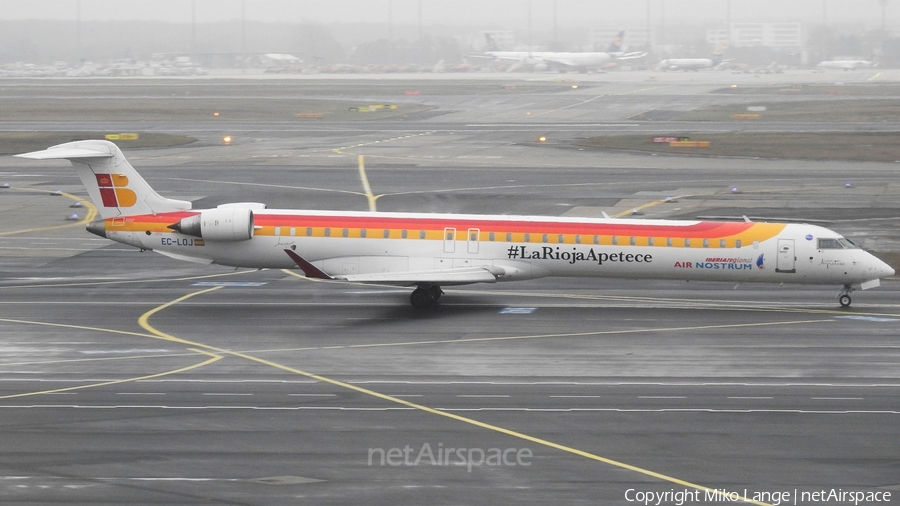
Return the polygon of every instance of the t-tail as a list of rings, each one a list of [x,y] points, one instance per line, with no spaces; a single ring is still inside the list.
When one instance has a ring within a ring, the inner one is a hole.
[[[623,51],[623,41],[625,33],[624,31],[620,31],[610,44],[608,47],[606,52],[611,54],[620,53]]]
[[[156,193],[129,163],[116,145],[106,140],[85,140],[56,145],[45,150],[16,155],[23,158],[43,160],[52,159],[65,159],[71,162],[102,218],[164,213],[191,209],[191,202],[165,198]]]

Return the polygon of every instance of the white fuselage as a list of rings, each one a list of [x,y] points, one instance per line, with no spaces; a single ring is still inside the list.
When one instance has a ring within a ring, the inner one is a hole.
[[[105,220],[107,238],[181,259],[232,266],[262,268],[297,268],[285,250],[292,250],[329,275],[339,276],[435,271],[468,267],[488,267],[502,273],[497,281],[530,279],[548,276],[567,276],[854,285],[894,273],[890,267],[860,248],[820,249],[818,239],[841,238],[835,232],[814,225],[678,221],[387,213],[347,213],[314,211],[254,210],[255,227],[252,239],[217,242],[175,232],[164,227],[195,211]]]
[[[863,68],[868,68],[874,66],[873,62],[864,60],[829,60],[820,62],[817,66],[818,68],[827,69],[852,70]]]
[[[678,58],[662,60],[657,66],[657,69],[665,71],[666,70],[700,70],[714,67],[717,63],[715,61],[709,58]]]
[[[534,65],[539,63],[563,65],[573,67],[591,67],[600,66],[610,61],[612,56],[608,53],[602,52],[537,52],[515,51],[492,51],[485,54],[498,59],[511,61],[522,62],[526,64]]]

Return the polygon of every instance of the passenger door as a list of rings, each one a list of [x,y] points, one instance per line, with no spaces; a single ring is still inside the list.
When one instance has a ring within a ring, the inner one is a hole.
[[[794,239],[779,239],[777,245],[778,245],[778,249],[776,261],[776,272],[783,273],[796,273],[795,262],[796,258],[794,248]]]

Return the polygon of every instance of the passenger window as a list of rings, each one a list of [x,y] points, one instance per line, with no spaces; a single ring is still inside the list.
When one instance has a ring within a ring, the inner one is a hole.
[[[594,244],[600,244],[600,236],[596,235],[595,235],[593,239]]]
[[[342,231],[342,236],[344,237],[348,237],[349,235],[349,230],[346,228],[345,227]]]
[[[494,232],[490,232],[489,235],[489,241],[493,242],[495,239],[495,234]]]
[[[648,240],[648,246],[653,246],[654,244],[654,239],[653,237],[649,237]]]
[[[691,242],[690,238],[686,238],[685,240],[684,238],[684,247],[689,247],[691,246]]]
[[[577,244],[581,244],[582,240],[580,235],[576,235],[575,238],[575,243]]]
[[[611,241],[613,245],[617,245],[618,243],[618,236],[613,236]]]
[[[306,236],[308,236],[308,237],[313,235],[313,229],[310,227],[309,226],[306,230]]]
[[[281,234],[281,227],[276,227],[275,226],[274,233],[276,236],[280,236]]]
[[[367,234],[367,230],[365,229],[361,229],[360,232],[360,236],[361,238],[365,238]]]
[[[407,230],[402,230],[401,235],[402,238],[405,239],[407,238],[408,234]]]
[[[636,238],[633,236],[631,236],[630,239],[630,245],[636,245]]]
[[[670,247],[673,246],[673,242],[672,238],[667,238],[666,241],[666,246]]]
[[[295,236],[296,234],[296,229],[295,227],[291,227],[289,230],[289,235],[291,236]]]
[[[506,236],[506,242],[512,242],[512,235],[511,233],[507,233]]]
[[[419,234],[419,238],[421,239],[425,239],[426,237],[426,233],[424,230],[420,230]]]
[[[325,228],[324,231],[324,235],[325,237],[329,237],[330,235],[330,228]],[[280,234],[280,230],[279,230],[278,234]]]
[[[542,241],[543,243],[547,243],[548,241],[548,234],[543,234],[542,237]]]
[[[709,246],[709,239],[703,239],[703,241],[702,243],[704,248],[708,248]]]
[[[736,248],[741,248],[742,244],[742,241],[740,240],[736,240],[735,245]]]
[[[389,229],[385,229],[383,232],[383,237],[385,238],[389,238],[390,236],[390,231]]]
[[[726,246],[726,240],[721,238],[719,246],[721,248],[725,248]]]
[[[528,233],[524,234],[524,242],[530,242],[530,235],[531,234]]]

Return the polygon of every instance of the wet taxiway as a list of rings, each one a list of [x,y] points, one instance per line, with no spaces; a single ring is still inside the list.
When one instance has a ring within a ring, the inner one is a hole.
[[[770,505],[774,494],[838,489],[873,494],[898,493],[899,286],[887,279],[879,289],[854,293],[854,306],[840,310],[834,297],[838,287],[747,286],[707,283],[563,279],[448,289],[437,311],[415,312],[408,304],[408,289],[312,282],[291,272],[239,270],[182,263],[94,238],[82,229],[89,210],[68,207],[85,195],[67,163],[3,159],[0,169],[11,185],[0,196],[7,219],[0,231],[0,489],[5,503],[128,504],[421,504],[630,504],[637,493],[724,490]],[[380,210],[565,215],[631,215],[654,217],[755,214],[822,221],[876,252],[897,252],[898,193],[892,164],[807,162],[590,152],[564,144],[534,144],[535,124],[523,129],[454,123],[453,131],[437,131],[427,118],[406,123],[402,135],[367,126],[359,131],[324,122],[314,137],[292,135],[262,121],[248,126],[249,135],[228,147],[200,131],[198,144],[124,153],[161,194],[197,201],[197,207],[238,200],[286,207],[366,210],[373,199]],[[358,154],[366,155],[370,195],[362,188],[356,164]],[[471,95],[466,116],[493,103]],[[579,124],[571,139],[593,129]]]

